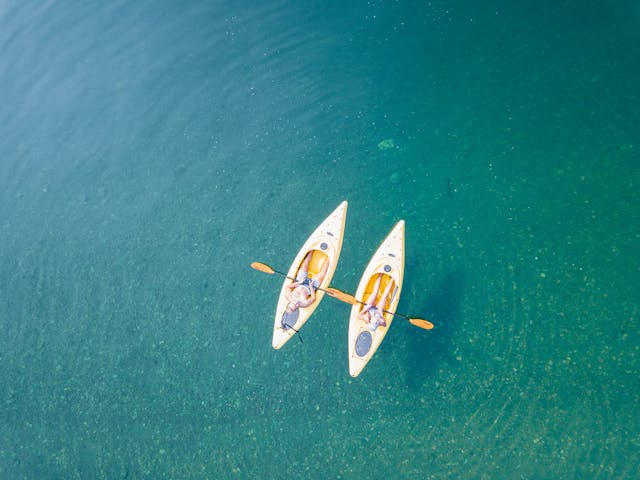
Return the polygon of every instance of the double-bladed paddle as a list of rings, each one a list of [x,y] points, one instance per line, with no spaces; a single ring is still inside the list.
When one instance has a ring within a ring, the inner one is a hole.
[[[354,296],[332,287],[327,287],[326,289],[318,288],[317,290],[323,291],[329,295],[339,300],[353,305],[358,304],[366,305],[365,303],[356,299]],[[434,325],[427,320],[419,317],[410,317],[401,313],[383,310],[383,312],[387,313],[407,319],[410,323],[420,328],[427,330],[433,329]],[[262,272],[269,274],[279,274],[291,280],[296,281],[285,273],[280,272],[265,264],[260,262],[252,262],[251,267]]]

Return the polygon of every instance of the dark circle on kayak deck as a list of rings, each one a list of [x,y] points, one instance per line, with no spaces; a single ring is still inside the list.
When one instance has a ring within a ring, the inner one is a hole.
[[[283,315],[281,320],[281,324],[284,330],[287,330],[293,328],[297,321],[299,316],[299,309],[297,309],[293,312],[288,312],[286,309]]]
[[[326,250],[328,248],[328,244],[326,242],[322,242],[324,243],[321,243],[320,247],[322,250]]]
[[[384,267],[384,271],[388,273],[391,271],[391,266],[389,265],[385,265]]]
[[[372,341],[372,337],[370,331],[364,329],[359,335],[356,340],[356,344],[355,349],[357,355],[362,357],[368,353],[371,347]]]

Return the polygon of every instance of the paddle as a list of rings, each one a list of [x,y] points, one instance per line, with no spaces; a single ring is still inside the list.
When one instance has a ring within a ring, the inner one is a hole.
[[[332,287],[328,287],[327,289],[318,288],[318,289],[339,300],[353,305],[358,304],[366,305],[365,303],[357,300],[354,296]],[[401,313],[382,310],[387,313],[405,318],[412,324],[420,328],[427,330],[433,329],[434,325],[427,320],[419,317],[410,317]],[[284,273],[278,271],[263,263],[257,262],[252,262],[251,267],[262,272],[269,274],[278,274],[295,281],[295,279],[289,277]]]
[[[263,263],[259,262],[251,262],[251,267],[262,272],[269,274],[278,274],[285,277],[290,280],[296,281],[294,278],[290,277],[284,273],[276,270],[269,266]],[[329,293],[329,291],[319,287],[315,289],[321,291]]]
[[[332,287],[328,287],[326,291],[327,294],[344,302],[352,304],[360,304],[365,305],[365,303],[356,299],[355,297],[349,294]],[[382,312],[402,317],[408,320],[411,324],[427,330],[433,329],[434,325],[427,320],[419,317],[410,317],[404,314],[396,312],[392,312],[385,310]]]

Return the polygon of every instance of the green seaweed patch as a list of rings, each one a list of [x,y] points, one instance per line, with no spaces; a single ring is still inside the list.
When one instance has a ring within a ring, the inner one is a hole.
[[[395,143],[393,139],[385,139],[381,141],[377,145],[380,150],[387,150],[395,148]]]

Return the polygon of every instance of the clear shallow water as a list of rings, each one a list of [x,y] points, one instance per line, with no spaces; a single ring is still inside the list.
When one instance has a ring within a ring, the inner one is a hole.
[[[633,478],[640,459],[638,297],[639,30],[640,10],[630,1],[605,6],[578,4],[529,8],[444,3],[360,3],[352,6],[278,3],[197,2],[188,8],[171,2],[84,6],[56,0],[38,5],[0,2],[0,159],[0,385],[0,462],[0,474],[8,478],[358,478],[550,478],[554,477]],[[333,284],[352,292],[371,253],[399,217],[407,221],[407,268],[399,312],[429,317],[438,327],[427,333],[398,318],[375,358],[357,380],[349,378],[346,359],[347,306],[327,298],[301,332],[305,342],[291,341],[280,351],[271,350],[271,327],[280,281],[248,268],[257,259],[283,271],[313,228],[344,198],[350,202],[343,253]],[[395,148],[377,147],[390,138]]]

